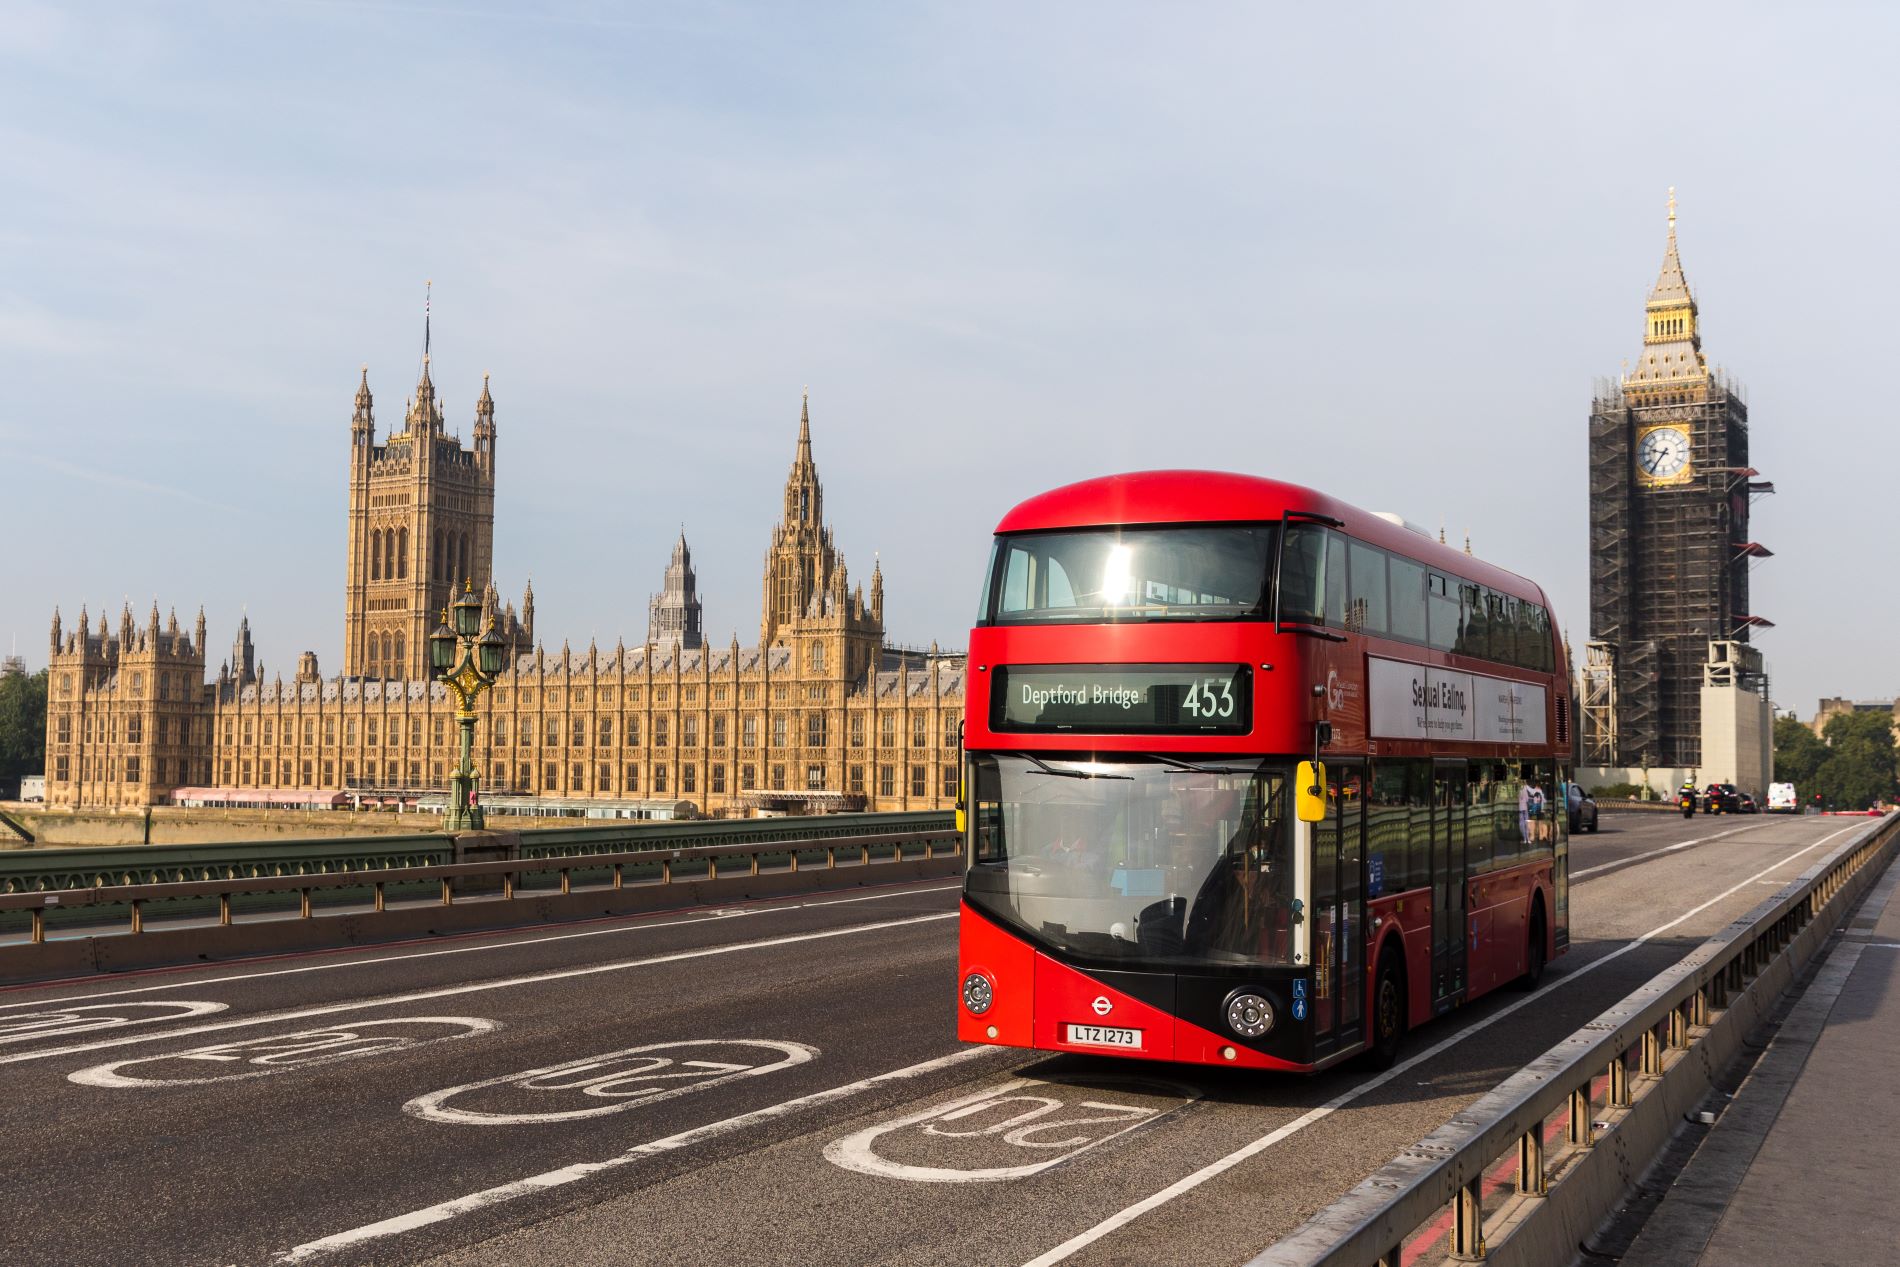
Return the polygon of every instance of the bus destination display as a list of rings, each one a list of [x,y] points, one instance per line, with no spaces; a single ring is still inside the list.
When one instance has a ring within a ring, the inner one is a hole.
[[[1246,734],[1251,728],[1251,671],[1248,665],[1126,666],[1078,665],[1074,666],[1000,666],[995,670],[991,701],[991,729],[1002,732]]]

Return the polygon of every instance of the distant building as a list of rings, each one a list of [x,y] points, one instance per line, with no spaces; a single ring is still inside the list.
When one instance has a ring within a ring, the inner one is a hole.
[[[1851,700],[1841,697],[1820,699],[1811,727],[1817,736],[1823,736],[1827,722],[1837,715],[1860,713],[1881,713],[1890,715],[1896,734],[1900,736],[1900,700],[1887,699]]]
[[[457,587],[472,586],[515,651],[498,685],[483,697],[475,757],[484,792],[653,803],[656,814],[690,801],[702,814],[939,809],[954,801],[965,664],[962,653],[893,649],[884,642],[882,569],[854,588],[824,520],[807,401],[765,568],[761,637],[757,646],[706,646],[690,553],[681,534],[641,645],[547,651],[535,642],[532,586],[519,611],[500,605],[491,578],[496,428],[486,376],[469,449],[444,434],[427,361],[401,432],[377,444],[367,372],[357,390],[350,432],[345,671],[326,681],[307,651],[290,681],[266,675],[242,620],[230,657],[209,680],[203,612],[189,637],[153,610],[143,627],[124,609],[117,625],[67,631],[52,617],[46,796],[50,805],[138,807],[225,790],[344,792],[368,800],[411,801],[444,788],[455,751],[454,709],[444,688],[427,677],[427,639]]]
[[[1743,691],[1755,701],[1723,704],[1723,725],[1745,724],[1749,735],[1713,738],[1723,752],[1752,745],[1754,731],[1767,729],[1767,683],[1758,654],[1747,647],[1752,629],[1770,624],[1749,612],[1749,563],[1772,553],[1749,538],[1752,498],[1774,490],[1749,465],[1748,409],[1737,387],[1704,359],[1697,307],[1678,258],[1673,190],[1664,262],[1646,305],[1644,347],[1635,368],[1597,390],[1589,422],[1591,598],[1590,633],[1579,688],[1582,762],[1590,767],[1696,770],[1705,764],[1704,701],[1709,685]]]

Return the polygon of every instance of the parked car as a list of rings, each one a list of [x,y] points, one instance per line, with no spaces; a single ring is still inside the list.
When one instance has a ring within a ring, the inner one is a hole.
[[[1703,793],[1703,811],[1710,814],[1735,813],[1740,812],[1740,794],[1735,785],[1728,783],[1710,783]]]
[[[1756,800],[1750,793],[1742,792],[1739,796],[1739,812],[1743,814],[1755,814],[1760,812],[1760,808]]]
[[[1568,809],[1568,832],[1573,835],[1583,831],[1594,833],[1598,830],[1598,807],[1593,795],[1580,787],[1576,787],[1577,795]]]

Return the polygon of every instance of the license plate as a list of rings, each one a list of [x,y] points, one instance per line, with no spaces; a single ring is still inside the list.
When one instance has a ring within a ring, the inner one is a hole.
[[[1142,1031],[1138,1029],[1076,1024],[1067,1024],[1065,1041],[1071,1044],[1134,1049],[1142,1048]]]

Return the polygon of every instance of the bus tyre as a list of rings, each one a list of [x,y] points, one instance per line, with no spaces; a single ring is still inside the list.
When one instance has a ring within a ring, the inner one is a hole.
[[[1547,962],[1546,946],[1547,942],[1545,918],[1541,901],[1534,906],[1530,922],[1527,947],[1526,970],[1516,983],[1520,989],[1528,992],[1536,989],[1542,980]]]
[[[1389,949],[1380,956],[1375,982],[1371,1023],[1371,1040],[1364,1062],[1371,1068],[1381,1070],[1390,1068],[1396,1061],[1407,1027],[1407,999],[1404,967],[1399,955]]]

